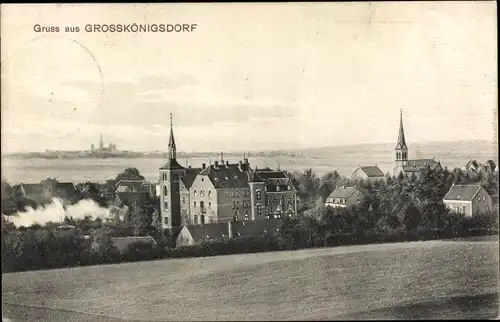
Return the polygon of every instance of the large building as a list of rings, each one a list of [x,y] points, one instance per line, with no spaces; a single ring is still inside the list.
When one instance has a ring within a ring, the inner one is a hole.
[[[274,171],[268,168],[264,169],[252,169],[247,157],[237,163],[231,163],[225,161],[222,152],[220,161],[216,161],[208,166],[204,163],[201,168],[182,167],[176,159],[176,146],[171,118],[170,137],[168,147],[168,159],[165,165],[159,169],[159,185],[160,205],[162,226],[177,233],[183,225],[198,225],[246,220],[275,219],[296,215],[296,191],[291,181],[283,171]]]
[[[441,164],[434,159],[408,159],[408,147],[406,143],[403,125],[402,112],[401,110],[400,115],[400,124],[398,137],[397,144],[395,150],[395,162],[393,174],[397,176],[401,173],[405,175],[410,175],[414,174],[418,177],[422,169],[428,167],[432,170],[436,169],[441,168]]]
[[[344,208],[359,205],[363,200],[366,195],[367,194],[357,187],[350,187],[340,186],[335,189],[327,198],[325,202],[325,206],[328,207],[339,208],[337,207]]]

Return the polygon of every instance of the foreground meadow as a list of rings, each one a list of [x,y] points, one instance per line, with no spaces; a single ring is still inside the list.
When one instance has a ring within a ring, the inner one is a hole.
[[[457,240],[357,246],[186,259],[168,260],[6,274],[2,275],[2,297],[10,319],[23,315],[23,321],[32,313],[39,320],[69,320],[73,312],[93,314],[74,318],[87,321],[105,321],[102,316],[126,320],[158,321],[173,320],[231,320],[364,319],[465,318],[498,316],[498,295],[499,279],[498,270],[499,248],[498,241],[461,241]]]

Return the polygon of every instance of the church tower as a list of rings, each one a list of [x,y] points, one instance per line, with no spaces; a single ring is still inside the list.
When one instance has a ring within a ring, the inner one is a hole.
[[[160,174],[159,183],[161,221],[163,229],[170,229],[172,234],[177,233],[180,228],[181,222],[180,195],[180,189],[179,182],[185,175],[186,169],[179,164],[176,159],[176,147],[173,130],[172,118],[172,114],[170,114],[170,136],[169,140],[167,160],[166,164],[159,169]]]
[[[395,160],[394,175],[398,176],[400,172],[403,171],[403,165],[407,164],[408,158],[408,146],[407,148],[404,132],[402,114],[402,108],[400,111],[400,124],[399,131],[396,148],[395,149]]]

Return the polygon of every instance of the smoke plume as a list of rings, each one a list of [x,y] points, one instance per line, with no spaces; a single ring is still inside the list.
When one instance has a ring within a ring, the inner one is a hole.
[[[110,209],[99,207],[97,203],[90,199],[84,199],[73,205],[68,205],[65,210],[62,203],[58,198],[53,198],[51,203],[42,208],[34,209],[29,206],[25,212],[18,212],[10,216],[5,217],[17,227],[23,226],[28,227],[36,223],[37,224],[44,225],[49,222],[53,222],[57,223],[63,221],[65,217],[71,217],[76,220],[79,219],[83,219],[87,216],[94,218],[99,218],[103,219],[109,217]]]

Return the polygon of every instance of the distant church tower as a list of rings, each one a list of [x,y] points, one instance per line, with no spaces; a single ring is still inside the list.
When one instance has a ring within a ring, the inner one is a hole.
[[[160,193],[160,206],[162,229],[170,229],[172,235],[177,233],[180,228],[181,222],[181,217],[180,196],[179,192],[180,188],[179,184],[179,180],[185,176],[186,169],[179,164],[176,159],[176,147],[173,130],[172,119],[172,114],[170,114],[170,137],[168,147],[167,163],[159,169],[160,175],[159,181]]]
[[[101,132],[100,137],[99,146],[101,150],[104,148],[104,144],[102,134]]]
[[[402,113],[402,109],[400,112],[400,124],[398,137],[397,144],[395,150],[395,158],[394,175],[398,176],[400,172],[403,171],[403,165],[407,164],[408,158],[408,148],[405,139],[403,124]]]

